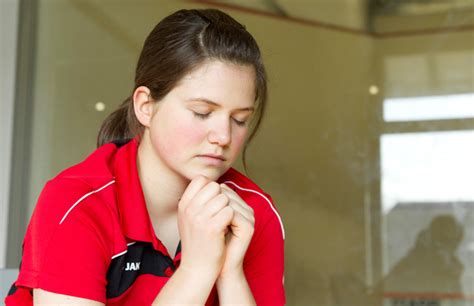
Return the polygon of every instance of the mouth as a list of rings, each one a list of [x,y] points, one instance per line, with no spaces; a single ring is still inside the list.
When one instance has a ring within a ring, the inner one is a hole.
[[[199,155],[199,157],[211,158],[214,159],[223,161],[227,160],[221,155],[207,154],[203,154],[205,155]]]

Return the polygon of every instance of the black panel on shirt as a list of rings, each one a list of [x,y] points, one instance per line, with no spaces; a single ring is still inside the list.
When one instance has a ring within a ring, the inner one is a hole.
[[[175,272],[176,268],[171,258],[154,249],[151,243],[137,242],[128,246],[128,252],[113,259],[109,267],[107,274],[107,282],[106,295],[107,299],[115,298],[123,294],[127,289],[131,287],[140,274],[151,274],[156,276],[169,277],[165,275],[165,271],[168,267]]]
[[[17,291],[18,287],[17,288],[14,282],[11,287],[7,295],[12,295]]]
[[[181,252],[181,241],[179,241],[175,254],[175,258],[177,254]]]
[[[17,290],[18,290],[18,286],[17,288],[16,283],[13,283],[9,290],[9,291],[7,295],[7,296],[14,295]],[[33,295],[33,289],[29,289],[29,292],[32,297]]]

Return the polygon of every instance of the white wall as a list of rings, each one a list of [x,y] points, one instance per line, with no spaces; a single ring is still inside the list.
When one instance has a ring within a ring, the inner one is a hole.
[[[18,14],[19,0],[2,0],[0,3],[0,100],[0,197],[0,268],[5,268],[7,233],[8,207],[10,183],[11,156],[13,124],[13,113],[15,82],[16,52],[17,42]]]

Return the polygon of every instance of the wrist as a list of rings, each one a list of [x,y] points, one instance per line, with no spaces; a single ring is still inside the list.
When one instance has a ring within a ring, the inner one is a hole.
[[[216,277],[207,271],[192,269],[188,269],[180,265],[172,276],[161,289],[151,305],[190,305],[197,306],[204,305],[214,285],[215,285]]]
[[[245,278],[244,270],[242,265],[241,265],[226,271],[220,271],[222,272],[218,274],[217,281],[218,283],[227,282],[232,282],[240,279]]]
[[[217,278],[219,274],[219,272],[218,268],[214,266],[194,265],[190,264],[180,263],[179,267],[178,267],[177,271],[179,270],[181,274],[183,274],[190,278],[203,279],[216,281]]]
[[[219,276],[216,282],[216,287],[219,298],[220,305],[249,305],[255,306],[256,304],[255,300],[244,273],[243,269],[236,269],[238,270],[233,270],[228,273]]]

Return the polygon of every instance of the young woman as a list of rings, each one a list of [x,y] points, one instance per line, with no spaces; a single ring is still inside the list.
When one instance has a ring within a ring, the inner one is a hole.
[[[133,94],[105,120],[98,137],[99,148],[84,161],[62,172],[46,184],[40,196],[25,237],[20,275],[6,298],[6,305],[234,305],[283,305],[285,301],[283,282],[284,236],[283,226],[270,197],[248,178],[231,167],[242,149],[245,163],[245,148],[257,130],[264,112],[267,94],[265,71],[258,46],[245,27],[220,10],[180,10],[162,20],[147,37],[138,62]]]

